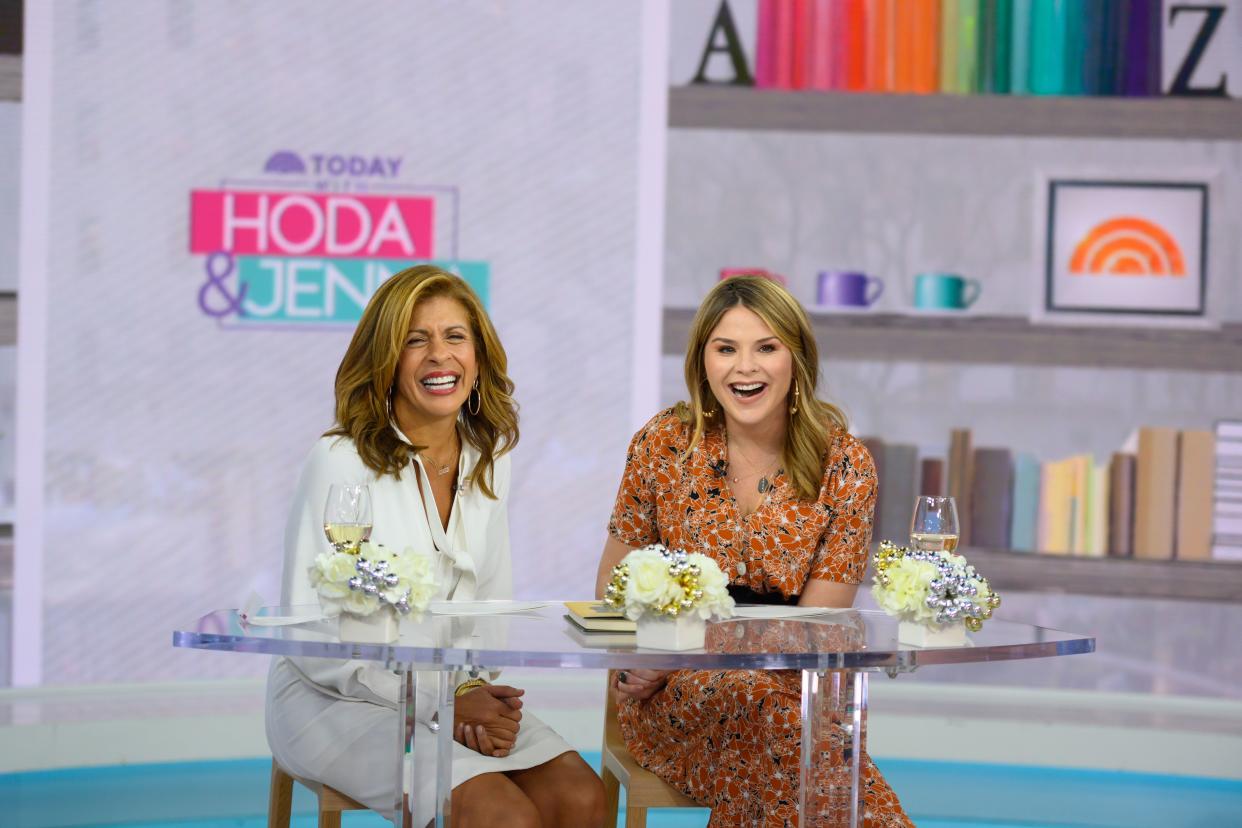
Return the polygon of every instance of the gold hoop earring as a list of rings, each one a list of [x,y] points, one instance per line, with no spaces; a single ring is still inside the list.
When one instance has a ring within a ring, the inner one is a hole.
[[[790,416],[796,415],[800,398],[800,394],[798,386],[795,381],[794,388],[794,401],[790,411]]]
[[[467,412],[473,416],[477,416],[481,409],[481,393],[479,390],[477,377],[467,401]]]

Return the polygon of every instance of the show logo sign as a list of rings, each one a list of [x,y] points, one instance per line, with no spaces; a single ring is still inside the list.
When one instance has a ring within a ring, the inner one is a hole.
[[[381,283],[395,273],[417,263],[433,263],[461,275],[487,304],[489,264],[456,259],[456,188],[404,185],[399,182],[402,158],[319,153],[303,156],[282,150],[266,160],[263,178],[223,181],[217,189],[195,189],[190,192],[190,253],[203,256],[204,278],[197,295],[200,312],[228,327],[346,325],[356,324],[368,300]],[[437,222],[444,202],[450,203],[453,225],[439,238],[451,237],[452,255],[437,260]]]

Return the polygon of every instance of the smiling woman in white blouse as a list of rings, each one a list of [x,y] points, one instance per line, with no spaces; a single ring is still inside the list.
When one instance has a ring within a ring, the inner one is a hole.
[[[384,283],[369,302],[336,375],[336,425],[313,446],[302,470],[286,530],[282,604],[316,604],[306,570],[325,547],[321,512],[331,483],[367,482],[372,490],[373,541],[399,550],[408,546],[434,553],[439,600],[505,599],[511,595],[507,500],[510,484],[510,451],[518,440],[517,416],[505,352],[478,298],[463,280],[447,272],[425,264],[402,271]],[[603,824],[603,788],[598,777],[558,734],[522,708],[521,689],[458,676],[454,729],[452,820],[454,826],[590,826]],[[277,658],[269,675],[265,725],[274,758],[295,775],[322,782],[377,810],[391,808],[395,799],[391,774],[400,677],[375,662]],[[432,819],[434,779],[418,779],[406,793],[416,827]],[[435,694],[420,681],[416,710],[417,727],[429,729]],[[434,740],[415,737],[416,751]]]

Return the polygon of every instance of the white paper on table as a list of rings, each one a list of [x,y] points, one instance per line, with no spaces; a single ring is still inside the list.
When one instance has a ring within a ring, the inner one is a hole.
[[[314,622],[326,619],[330,617],[320,612],[320,613],[283,616],[247,616],[243,623],[254,626],[283,626]]]
[[[830,614],[849,611],[849,608],[813,607],[774,605],[737,605],[734,609],[733,618],[768,619],[799,618]]]
[[[432,614],[450,616],[487,615],[508,614],[527,612],[548,606],[550,602],[543,601],[482,600],[477,601],[434,601],[430,603],[428,609]]]

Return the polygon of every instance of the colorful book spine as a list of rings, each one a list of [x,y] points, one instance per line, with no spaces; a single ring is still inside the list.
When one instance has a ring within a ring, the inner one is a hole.
[[[979,44],[978,91],[996,94],[1009,94],[1011,87],[1011,39],[1013,0],[980,0],[979,10],[980,31]]]
[[[809,0],[809,34],[806,61],[807,88],[822,91],[828,91],[834,88],[832,67],[833,51],[835,45],[832,21],[832,10],[833,0]]]
[[[1011,531],[1009,545],[1012,550],[1027,552],[1038,552],[1037,529],[1040,505],[1039,501],[1040,487],[1040,464],[1031,454],[1021,453],[1014,458]]]
[[[1029,75],[1030,71],[1030,43],[1031,31],[1030,27],[1032,0],[1012,0],[1010,43],[1010,94],[1023,95],[1030,93]]]
[[[939,90],[939,79],[940,0],[904,0],[902,6],[904,17],[910,21],[908,28],[910,32],[909,43],[912,72],[910,87],[906,91],[922,94],[932,94]]]
[[[993,79],[997,57],[996,52],[996,26],[997,0],[978,0],[978,12],[977,25],[978,29],[976,67],[975,90],[981,93],[993,93]]]
[[[979,12],[981,0],[958,0],[957,8],[958,44],[957,79],[958,92],[962,94],[972,94],[978,90],[979,69],[978,60],[980,34],[979,27]]]
[[[1103,81],[1105,70],[1106,33],[1108,21],[1108,10],[1105,0],[1088,0],[1077,18],[1078,24],[1077,28],[1071,28],[1071,36],[1077,36],[1081,45],[1081,61],[1078,65],[1079,77],[1079,94],[1096,96],[1103,94]],[[1078,50],[1071,45],[1071,53]]]
[[[899,13],[896,8],[896,0],[866,0],[864,18],[866,29],[865,63],[866,67],[865,85],[868,92],[895,92],[895,46],[896,18]]]
[[[1012,511],[1013,464],[1011,452],[1003,448],[978,448],[973,453],[974,476],[971,509],[971,542],[974,546],[987,549],[1008,549],[1011,531]]]
[[[942,0],[940,8],[939,30],[940,58],[938,70],[940,91],[944,93],[962,93],[957,84],[958,76],[957,68],[959,47],[958,38],[957,13],[959,0]]]
[[[775,20],[775,51],[774,88],[786,90],[793,88],[793,47],[796,31],[795,3],[791,0],[780,0],[776,7]]]
[[[1213,479],[1214,471],[1215,439],[1213,431],[1204,430],[1185,430],[1180,433],[1177,484],[1176,540],[1175,556],[1179,559],[1194,560],[1206,560],[1211,558],[1212,538]]]
[[[788,0],[792,7],[792,37],[790,45],[790,88],[797,90],[809,88],[809,59],[811,31],[811,0]]]
[[[1064,63],[1063,74],[1063,94],[1077,96],[1084,94],[1084,65],[1088,59],[1087,16],[1091,9],[1096,7],[1098,0],[1090,0],[1071,7],[1070,11],[1065,17],[1065,46],[1063,56]]]
[[[1110,461],[1110,481],[1109,536],[1108,553],[1109,557],[1131,557],[1133,553],[1134,490],[1136,460],[1134,455],[1125,453],[1114,453]]]
[[[959,544],[964,547],[971,544],[970,530],[972,525],[970,511],[973,486],[973,466],[972,431],[968,429],[955,429],[951,431],[948,470],[948,495],[954,498],[957,506],[959,523]]]
[[[1104,29],[1102,33],[1101,62],[1098,80],[1099,95],[1121,95],[1122,79],[1121,74],[1123,63],[1123,36],[1128,14],[1128,0],[1103,0],[1105,7]]]
[[[772,88],[775,84],[775,70],[776,36],[775,28],[776,8],[780,0],[758,0],[756,26],[755,67],[754,72],[756,88]]]
[[[844,17],[841,34],[843,46],[844,68],[844,79],[843,88],[850,91],[866,91],[866,27],[865,0],[838,0],[843,5]]]
[[[1221,420],[1215,426],[1212,538],[1212,558],[1220,560],[1242,560],[1242,420]]]
[[[1071,11],[1071,0],[1032,0],[1030,23],[1029,72],[1028,82],[1031,93],[1037,95],[1066,95],[1066,55],[1069,19],[1075,16]]]
[[[1146,559],[1169,559],[1173,557],[1175,540],[1175,511],[1178,433],[1175,428],[1140,428],[1136,469],[1134,557]]]
[[[1109,466],[1104,464],[1093,465],[1090,472],[1088,507],[1088,538],[1086,554],[1092,557],[1102,557],[1107,554],[1108,548],[1110,493]]]
[[[1162,90],[1162,42],[1163,22],[1161,18],[1161,0],[1130,0],[1128,14],[1124,15],[1125,23],[1120,52],[1120,83],[1119,94],[1130,96],[1159,96]]]
[[[944,496],[945,492],[945,460],[941,458],[925,458],[920,461],[920,476],[918,494],[924,496],[931,496],[935,497]]]

